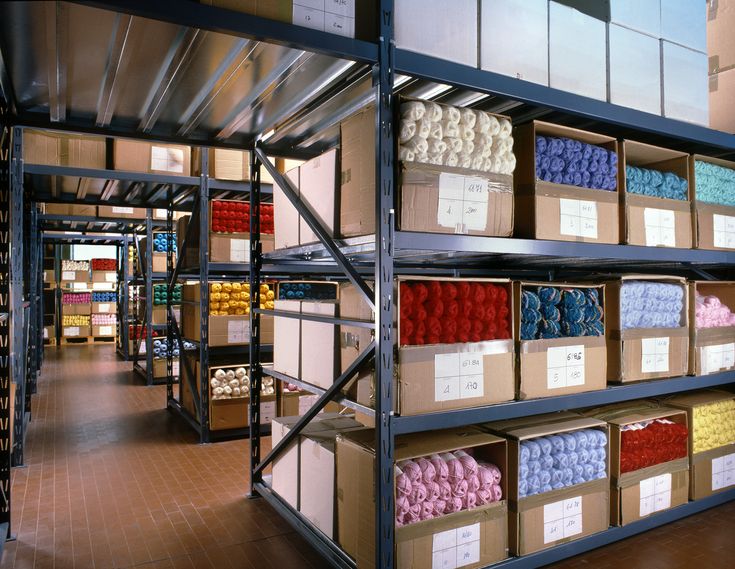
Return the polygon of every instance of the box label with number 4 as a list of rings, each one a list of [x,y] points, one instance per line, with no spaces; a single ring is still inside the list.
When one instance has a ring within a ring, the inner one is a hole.
[[[484,375],[483,354],[479,352],[466,352],[464,353],[436,354],[434,358],[435,380],[435,401],[446,401],[484,397]]]
[[[544,544],[550,543],[582,533],[583,529],[582,514],[582,496],[575,497],[544,505]]]

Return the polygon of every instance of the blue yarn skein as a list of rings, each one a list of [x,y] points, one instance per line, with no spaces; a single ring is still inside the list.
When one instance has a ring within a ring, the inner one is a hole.
[[[601,190],[614,191],[617,187],[616,167],[617,163],[617,154],[600,147],[564,137],[548,137],[537,135],[536,140],[536,177],[540,180]]]
[[[684,290],[682,286],[675,284],[644,281],[625,281],[621,287],[620,294],[620,309],[621,329],[642,328],[675,328],[681,326],[682,313],[684,306]]]
[[[663,173],[657,170],[650,169],[626,165],[626,191],[629,193],[654,197],[679,200],[684,201],[688,200],[688,181],[671,172],[667,172]]]
[[[735,170],[707,162],[697,160],[695,163],[695,176],[696,200],[720,205],[731,206],[735,206]]]

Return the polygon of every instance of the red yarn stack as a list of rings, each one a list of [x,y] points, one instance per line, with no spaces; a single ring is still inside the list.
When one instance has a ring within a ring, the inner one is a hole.
[[[688,428],[684,425],[657,421],[651,423],[643,429],[622,431],[621,453],[620,460],[621,473],[629,472],[656,465],[687,456]]]
[[[109,271],[116,270],[117,266],[117,262],[116,259],[91,259],[91,266],[92,270],[99,271]]]
[[[212,204],[212,213],[211,230],[217,233],[248,233],[250,230],[250,207],[249,203],[229,201],[214,201]],[[274,230],[273,208],[273,204],[263,204],[260,206],[261,216],[261,233],[268,234],[273,234]]]
[[[447,344],[473,342],[511,338],[509,316],[510,312],[508,291],[504,287],[496,284],[464,281],[445,282],[433,281],[401,282],[400,287],[400,345]]]

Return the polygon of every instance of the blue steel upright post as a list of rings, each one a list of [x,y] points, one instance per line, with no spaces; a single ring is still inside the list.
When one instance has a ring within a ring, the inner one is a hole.
[[[152,218],[152,209],[146,208],[146,266],[144,267],[145,285],[145,299],[146,355],[146,383],[150,386],[154,384],[154,376],[153,330],[152,322],[153,312],[153,288],[152,284],[153,274],[153,241]]]
[[[209,406],[209,384],[208,380],[209,354],[208,346],[209,312],[209,198],[209,180],[208,173],[209,153],[207,148],[201,148],[201,172],[199,194],[199,256],[200,278],[200,318],[201,322],[199,351],[200,371],[200,443],[210,443]]]
[[[249,273],[250,295],[250,333],[249,355],[250,369],[249,435],[250,467],[251,476],[250,485],[250,495],[255,496],[254,484],[262,482],[262,474],[256,472],[256,468],[260,462],[260,395],[262,376],[260,333],[260,314],[257,310],[260,306],[260,273],[262,265],[262,252],[260,240],[260,213],[261,185],[260,181],[261,165],[254,146],[250,154],[251,185],[249,198],[250,208],[250,269]]]
[[[26,368],[26,349],[24,333],[23,264],[24,253],[23,230],[23,171],[22,148],[22,128],[16,127],[12,129],[10,217],[10,232],[8,237],[11,243],[10,262],[10,314],[11,332],[10,355],[11,377],[16,386],[14,424],[13,466],[23,465],[23,430],[26,405],[25,396],[26,377],[24,372]]]

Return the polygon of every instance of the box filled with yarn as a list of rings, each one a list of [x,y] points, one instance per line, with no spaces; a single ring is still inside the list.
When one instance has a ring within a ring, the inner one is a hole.
[[[735,369],[735,281],[691,281],[689,285],[689,305],[690,339],[689,372],[693,375],[702,375]]]
[[[441,431],[401,436],[396,439],[394,476],[396,515],[395,540],[396,567],[400,569],[431,567],[439,544],[442,552],[454,561],[457,557],[457,543],[453,537],[461,531],[467,542],[474,542],[475,557],[466,567],[484,567],[508,557],[507,493],[509,485],[505,440],[475,427]],[[366,569],[375,565],[374,522],[375,518],[374,487],[375,433],[371,428],[338,434],[336,444],[337,466],[337,540],[345,551],[356,560],[358,569]],[[448,539],[440,544],[437,535],[446,533]]]
[[[518,355],[518,385],[517,396],[522,399],[577,393],[605,388],[607,381],[607,353],[604,334],[606,325],[605,304],[605,286],[600,284],[586,284],[527,282],[514,282],[513,293],[515,332]]]
[[[609,524],[609,456],[608,425],[603,421],[569,412],[561,412],[483,424],[481,428],[507,439],[508,447],[508,471],[509,543],[511,555],[524,555],[545,549],[558,543],[577,539],[607,529]]]
[[[619,240],[618,188],[617,179],[618,164],[617,143],[616,138],[544,122],[534,121],[515,128],[514,135],[518,167],[514,174],[515,210],[515,235],[529,238],[618,244]]]
[[[688,154],[681,152],[623,139],[619,146],[619,169],[621,242],[634,245],[692,248],[692,219],[689,183]]]
[[[113,321],[97,324],[94,323],[94,316],[106,316],[104,315],[93,315],[93,323],[91,329],[91,335],[94,337],[116,337],[116,325],[115,321]]]
[[[115,259],[105,258],[107,259],[91,259],[91,267],[92,271],[116,271],[117,267],[117,260]]]
[[[73,338],[78,338],[89,337],[91,334],[91,329],[89,323],[89,316],[86,317],[86,321],[80,320],[67,320],[68,323],[62,323],[62,329],[61,333],[62,337]],[[74,317],[75,318],[85,318],[81,316]],[[66,318],[73,318],[71,317],[63,317]]]
[[[230,200],[212,200],[210,210],[210,230],[216,233],[237,234],[249,234],[250,230],[250,206],[249,202]],[[273,235],[274,231],[273,204],[260,204],[260,233]]]
[[[689,339],[688,316],[689,312],[686,279],[681,277],[650,275],[625,275],[605,281],[607,314],[608,380],[617,383],[687,375],[688,371]]]
[[[664,510],[683,504],[688,501],[689,478],[687,415],[683,410],[659,406],[649,400],[627,402],[588,410],[582,414],[608,422],[610,435],[611,525],[625,525]]]
[[[692,155],[689,159],[689,174],[692,185],[695,247],[700,249],[735,250],[735,162],[699,155]]]
[[[117,282],[117,272],[113,270],[94,270],[91,272],[93,287],[94,289],[96,283],[105,283],[115,285]]]
[[[661,400],[667,406],[686,410],[689,429],[690,484],[689,499],[695,500],[707,497],[717,492],[735,487],[735,393],[710,389],[676,395]]]

